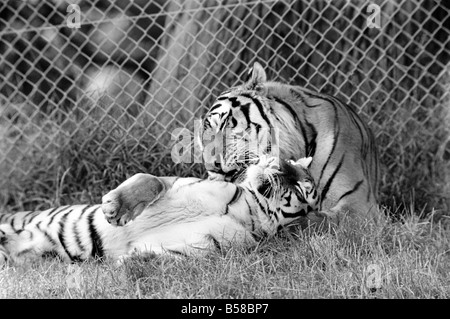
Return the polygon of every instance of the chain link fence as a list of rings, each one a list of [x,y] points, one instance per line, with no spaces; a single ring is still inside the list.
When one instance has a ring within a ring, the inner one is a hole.
[[[173,129],[184,127],[193,132],[195,118],[201,117],[221,91],[240,82],[254,61],[261,62],[271,79],[297,84],[326,93],[333,94],[356,107],[375,132],[384,169],[382,188],[385,203],[411,193],[436,206],[446,200],[450,191],[443,176],[449,171],[450,149],[449,127],[450,115],[450,5],[444,1],[358,0],[273,1],[215,0],[123,0],[119,1],[5,0],[0,5],[0,192],[3,205],[33,202],[58,195],[79,193],[96,197],[104,189],[120,182],[129,175],[142,171],[157,174],[202,175],[202,164],[175,164],[170,160]],[[430,182],[440,189],[439,194],[431,194]]]

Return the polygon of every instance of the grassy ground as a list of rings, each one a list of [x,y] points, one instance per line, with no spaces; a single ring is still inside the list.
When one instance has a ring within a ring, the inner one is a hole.
[[[381,181],[381,203],[389,206],[388,215],[396,217],[396,222],[363,229],[351,227],[338,230],[336,234],[317,234],[297,236],[279,236],[250,252],[235,250],[201,259],[174,260],[167,258],[136,259],[119,268],[110,262],[91,262],[70,266],[51,259],[24,267],[0,269],[0,297],[77,298],[195,297],[199,298],[282,297],[431,298],[450,298],[449,282],[450,200],[450,163],[444,143],[448,142],[448,76],[438,76],[430,61],[448,62],[447,55],[434,56],[440,41],[445,44],[447,31],[429,29],[437,38],[417,37],[417,25],[425,25],[423,19],[437,19],[405,2],[395,15],[405,33],[398,33],[398,23],[387,24],[381,34],[376,30],[361,38],[350,29],[344,40],[339,32],[308,32],[318,23],[318,31],[329,24],[316,19],[316,14],[303,14],[305,20],[295,15],[288,15],[286,34],[291,34],[292,24],[305,31],[307,40],[299,48],[297,36],[290,36],[293,42],[279,50],[279,37],[268,38],[258,56],[272,65],[286,65],[286,70],[276,74],[292,81],[306,84],[329,93],[336,91],[343,98],[364,109],[377,136],[383,169]],[[0,158],[0,207],[5,206],[11,210],[40,209],[65,204],[98,202],[102,195],[136,172],[150,172],[157,175],[201,176],[205,173],[200,165],[174,165],[169,156],[166,139],[155,133],[169,130],[159,122],[165,113],[151,121],[138,112],[138,105],[125,106],[121,101],[102,103],[80,103],[75,109],[61,105],[59,96],[54,97],[56,109],[42,117],[33,115],[36,109],[33,101],[23,101],[20,91],[19,101],[0,101],[0,154]],[[215,74],[225,74],[232,77],[218,80],[214,74],[206,93],[218,92],[220,85],[237,80],[228,68],[235,62],[235,54],[224,56]],[[266,36],[266,25],[251,31],[257,43]],[[334,30],[347,30],[348,19],[339,19],[333,22]],[[249,56],[253,57],[255,45],[246,39]],[[415,12],[417,17],[406,24],[402,23]],[[366,30],[362,15],[359,21],[361,30]],[[300,71],[287,65],[305,65]],[[191,68],[180,64],[182,74]],[[198,94],[193,105],[205,98]],[[330,51],[328,43],[332,43],[336,50]],[[184,77],[175,83],[188,83]],[[217,19],[219,29],[227,31]],[[391,44],[395,38],[398,49]],[[238,36],[233,41],[242,41]],[[296,51],[305,53],[297,56]]]
[[[386,215],[395,216],[396,221],[363,228],[351,226],[340,229],[334,234],[282,235],[263,243],[256,250],[244,252],[234,249],[222,254],[213,253],[207,258],[172,259],[167,257],[137,258],[120,267],[108,261],[102,263],[93,261],[82,264],[69,265],[50,259],[22,267],[0,269],[0,298],[401,298],[450,298],[450,225],[449,184],[450,168],[448,164],[433,157],[431,152],[412,163],[397,162],[400,171],[384,169],[381,181],[381,202],[390,205]],[[173,164],[165,149],[148,148],[141,133],[115,132],[113,138],[95,126],[86,125],[86,129],[72,136],[62,149],[30,157],[31,172],[17,181],[18,188],[0,189],[0,197],[4,197],[9,210],[40,209],[65,204],[98,202],[102,195],[136,172],[151,172],[156,175],[201,176],[205,173],[201,165]],[[117,147],[118,139],[122,143]],[[413,166],[414,170],[406,169]]]
[[[234,249],[223,254],[213,253],[207,258],[172,259],[167,257],[137,258],[120,267],[109,261],[69,265],[51,259],[22,267],[0,269],[0,298],[300,298],[450,298],[450,182],[450,164],[444,156],[436,156],[436,142],[442,139],[436,136],[432,144],[425,135],[412,146],[380,148],[383,166],[381,182],[381,203],[388,205],[387,215],[394,216],[395,221],[365,228],[343,227],[334,234],[282,235],[263,243],[256,250],[244,252]],[[115,119],[106,118],[97,124],[96,117],[103,118],[102,109],[98,109],[91,120],[78,123],[81,128],[74,133],[65,127],[63,131],[51,119],[36,126],[35,151],[26,153],[26,159],[18,164],[25,172],[10,179],[8,173],[16,167],[1,166],[0,175],[7,174],[2,180],[7,186],[0,189],[0,206],[4,205],[10,210],[41,209],[65,204],[98,202],[103,194],[137,172],[150,172],[157,175],[205,176],[201,164],[173,164],[167,145],[161,142],[162,147],[153,147],[155,139],[144,122],[136,124],[133,119],[122,119],[122,127],[128,127],[134,122],[134,129],[124,130],[115,127]],[[15,145],[20,145],[10,157],[19,157],[22,142],[26,150],[29,142],[18,139]],[[58,136],[52,148],[44,148],[48,143],[48,136]],[[436,115],[435,120],[444,128],[446,122]]]
[[[55,259],[49,259],[20,267],[10,267],[0,270],[0,297],[7,298],[450,298],[450,221],[447,217],[420,219],[410,212],[401,222],[386,222],[362,226],[347,225],[332,233],[322,233],[293,235],[285,232],[250,251],[234,249],[220,253],[213,253],[205,258],[192,257],[176,259],[167,256],[135,258],[118,267],[113,261],[98,262],[94,261],[70,265],[62,263]]]
[[[69,265],[50,259],[25,266],[0,269],[0,298],[391,298],[450,298],[450,210],[446,177],[450,175],[448,164],[428,158],[415,163],[415,172],[391,176],[384,170],[381,184],[382,202],[391,205],[386,215],[395,216],[395,222],[388,222],[363,228],[351,226],[340,228],[336,233],[295,235],[283,234],[260,245],[257,249],[245,252],[235,249],[222,254],[213,253],[207,258],[172,259],[168,257],[137,258],[120,267],[109,261],[103,263],[92,261],[81,264]],[[152,172],[157,175],[200,176],[204,173],[201,166],[175,165],[163,150],[151,149],[124,131],[121,147],[110,146],[103,132],[86,130],[80,135],[75,135],[66,146],[55,155],[51,153],[33,166],[33,171],[20,181],[19,189],[5,189],[9,210],[37,209],[64,204],[98,202],[102,194],[136,172]],[[413,189],[428,193],[429,197],[414,198]],[[98,141],[103,141],[101,146],[110,152],[97,152]]]

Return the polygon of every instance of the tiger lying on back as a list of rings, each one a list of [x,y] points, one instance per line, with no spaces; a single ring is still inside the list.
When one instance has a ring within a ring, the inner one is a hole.
[[[234,176],[260,154],[273,154],[273,149],[278,148],[280,159],[294,159],[309,156],[313,158],[310,169],[311,174],[316,183],[320,197],[318,220],[324,219],[336,223],[349,212],[352,217],[376,216],[378,212],[377,202],[378,180],[378,157],[374,137],[370,129],[358,115],[354,109],[332,96],[311,91],[302,87],[276,82],[268,81],[265,71],[259,63],[254,63],[250,81],[221,93],[205,115],[200,140],[205,166],[208,171],[225,175],[227,180],[233,182]],[[225,150],[222,153],[215,150]]]
[[[0,265],[9,260],[16,263],[24,263],[27,259],[38,257],[47,252],[55,252],[63,259],[69,261],[84,260],[91,257],[108,257],[123,259],[135,253],[166,253],[181,254],[204,253],[210,248],[223,248],[231,244],[246,245],[255,245],[259,239],[275,234],[279,227],[284,226],[315,209],[318,197],[313,181],[307,169],[311,158],[291,162],[281,161],[279,166],[275,158],[261,157],[258,163],[247,168],[241,182],[234,184],[223,181],[202,180],[195,178],[157,177],[147,174],[137,174],[104,196],[102,205],[65,206],[40,212],[25,212],[0,216]]]

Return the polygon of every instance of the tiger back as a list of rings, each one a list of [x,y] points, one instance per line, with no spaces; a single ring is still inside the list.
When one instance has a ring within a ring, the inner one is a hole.
[[[317,185],[320,198],[319,210],[321,216],[337,223],[343,216],[349,213],[353,216],[376,216],[378,211],[377,202],[379,171],[378,156],[374,138],[370,129],[350,106],[346,105],[335,97],[314,92],[298,86],[268,81],[265,71],[259,63],[255,63],[248,82],[240,86],[232,88],[220,94],[204,117],[200,143],[203,147],[203,157],[206,169],[219,174],[224,174],[228,180],[232,181],[235,174],[251,162],[252,158],[272,152],[276,149],[282,159],[294,159],[309,156],[313,158],[310,171]],[[276,137],[267,138],[267,132],[275,132]],[[212,140],[210,136],[220,134],[224,136]],[[252,149],[255,145],[260,148]]]

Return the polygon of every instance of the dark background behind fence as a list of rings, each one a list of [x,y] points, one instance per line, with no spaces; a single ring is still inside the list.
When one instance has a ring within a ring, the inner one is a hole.
[[[3,1],[0,6],[0,204],[22,208],[86,201],[98,201],[102,193],[136,172],[202,176],[204,172],[201,164],[174,164],[170,159],[173,129],[183,127],[193,131],[193,119],[201,117],[221,91],[240,82],[254,61],[260,62],[273,80],[297,84],[326,93],[333,94],[355,107],[376,133],[383,167],[381,202],[398,208],[403,203],[448,211],[450,173],[450,3],[443,1],[361,1],[357,0],[307,1],[202,1],[198,0],[74,1],[14,1]],[[367,28],[368,6],[371,2],[381,7],[381,28]],[[80,6],[81,28],[68,28],[68,7],[72,2]]]

